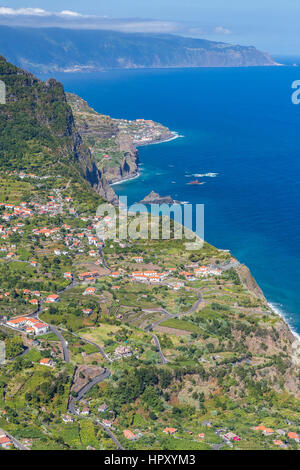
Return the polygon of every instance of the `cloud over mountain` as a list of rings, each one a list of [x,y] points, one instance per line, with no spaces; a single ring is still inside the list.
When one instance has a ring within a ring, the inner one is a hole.
[[[75,29],[106,30],[111,30],[125,32],[164,33],[169,33],[180,34],[189,36],[212,35],[216,34],[221,35],[226,35],[230,34],[230,30],[222,26],[207,26],[203,27],[196,24],[182,22],[157,20],[137,18],[111,18],[104,16],[89,15],[70,10],[64,10],[56,12],[48,11],[41,8],[22,8],[16,9],[5,7],[0,7],[0,25],[34,27],[55,27]]]

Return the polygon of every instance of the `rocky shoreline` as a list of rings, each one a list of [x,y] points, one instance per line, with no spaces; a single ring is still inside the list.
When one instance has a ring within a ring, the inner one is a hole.
[[[170,130],[161,124],[151,120],[139,119],[132,121],[125,119],[115,119],[97,112],[89,106],[87,102],[75,94],[67,93],[67,100],[72,109],[77,129],[82,137],[85,144],[89,149],[96,162],[98,168],[101,173],[104,185],[113,185],[133,179],[140,175],[138,166],[139,162],[138,147],[148,145],[161,143],[171,141],[180,137],[176,132]],[[113,189],[111,187],[111,191],[107,194],[107,198],[111,201]]]
[[[133,180],[139,177],[140,176],[139,165],[139,156],[137,147],[141,147],[151,145],[166,143],[177,139],[183,137],[176,132],[172,131],[171,130],[169,135],[162,139],[150,141],[144,143],[134,144],[136,145],[136,161],[135,159],[136,166],[136,170],[131,172],[128,174],[124,176],[122,176],[116,180],[112,179],[108,180],[108,182],[111,186],[121,184],[128,181]]]

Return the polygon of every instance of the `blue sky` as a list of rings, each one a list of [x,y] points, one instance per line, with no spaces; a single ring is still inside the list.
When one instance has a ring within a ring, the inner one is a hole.
[[[0,3],[0,14],[4,7],[9,8],[8,14],[0,15],[2,24],[7,19],[9,25],[11,21],[29,21],[29,11],[25,8],[43,9],[47,14],[35,12],[30,20],[37,23],[42,20],[47,25],[52,21],[61,25],[65,21],[70,23],[74,20],[78,25],[97,24],[97,17],[106,16],[108,24],[111,19],[137,18],[150,21],[142,23],[137,20],[129,23],[124,20],[120,22],[120,29],[127,30],[137,30],[171,32],[242,44],[252,44],[263,50],[276,54],[285,54],[300,55],[300,37],[299,33],[300,13],[300,0],[106,0],[8,0]],[[67,11],[64,15],[50,17],[48,13]],[[80,13],[83,17],[71,15],[70,11]],[[117,21],[114,27],[119,28]],[[94,18],[88,17],[94,14]]]

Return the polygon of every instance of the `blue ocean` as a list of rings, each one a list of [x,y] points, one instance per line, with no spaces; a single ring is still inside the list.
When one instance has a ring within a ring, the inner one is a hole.
[[[145,70],[117,71],[93,74],[57,74],[56,78],[63,82],[67,91],[77,93],[99,112],[118,118],[135,119],[139,118],[152,119],[164,124],[184,137],[165,143],[140,148],[141,176],[136,179],[113,187],[119,195],[127,195],[130,203],[139,201],[153,189],[163,195],[170,195],[176,200],[205,204],[205,239],[219,248],[228,249],[242,262],[248,266],[262,288],[269,302],[283,313],[291,326],[300,334],[300,111],[300,107],[291,103],[291,83],[300,78],[300,68],[290,66],[285,67],[255,68]],[[204,185],[195,186],[187,185],[197,174],[216,173],[215,177],[197,177]]]

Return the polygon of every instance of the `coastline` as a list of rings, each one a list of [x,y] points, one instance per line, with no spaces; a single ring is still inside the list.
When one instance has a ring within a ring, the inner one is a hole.
[[[279,316],[285,323],[289,329],[291,333],[295,339],[300,345],[300,335],[294,328],[291,324],[285,313],[280,309],[273,303],[271,301],[267,300],[268,305],[274,314]],[[183,138],[184,136],[179,134],[175,131],[171,131],[172,136],[168,138],[155,141],[151,141],[144,143],[139,144],[135,144],[136,148],[151,145],[159,144],[169,142],[175,140],[179,138]],[[138,168],[137,174],[131,176],[125,177],[120,180],[109,183],[111,187],[112,186],[117,185],[131,181],[136,179],[142,176]]]
[[[136,179],[140,177],[141,174],[138,170],[138,173],[134,175],[122,178],[123,179],[119,180],[109,183],[111,187],[112,186],[117,185],[128,182],[129,181]]]
[[[284,312],[273,303],[268,301],[267,301],[269,307],[275,315],[277,315],[285,322],[295,339],[297,341],[298,341],[300,345],[300,334],[296,332],[294,328],[290,323]]]
[[[160,144],[169,142],[175,140],[179,138],[184,138],[184,136],[179,134],[175,131],[170,131],[170,136],[163,139],[150,141],[148,142],[138,144],[134,144],[138,150],[138,147],[144,147],[144,146]],[[117,185],[133,180],[139,178],[141,174],[138,168],[137,174],[126,176],[120,179],[120,180],[109,182],[110,187],[111,186]]]
[[[184,136],[179,134],[175,131],[170,131],[171,137],[168,137],[163,139],[155,140],[143,143],[137,143],[135,144],[137,148],[139,147],[143,147],[143,146],[159,144],[169,142],[175,140],[179,138],[184,138]]]

